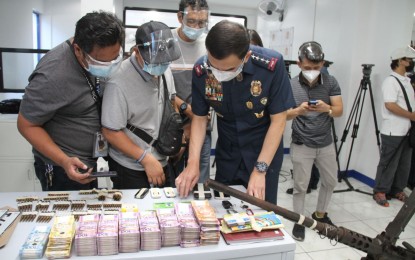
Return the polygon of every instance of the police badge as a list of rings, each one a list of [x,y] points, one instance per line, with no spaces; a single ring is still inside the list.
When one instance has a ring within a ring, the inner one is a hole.
[[[260,95],[262,91],[262,83],[258,80],[254,81],[252,81],[251,84],[251,90],[250,88],[251,94],[252,96],[256,97]]]

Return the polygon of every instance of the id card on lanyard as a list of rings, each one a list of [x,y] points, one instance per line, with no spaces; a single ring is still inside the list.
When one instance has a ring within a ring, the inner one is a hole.
[[[101,131],[99,131],[94,134],[93,150],[92,157],[95,158],[108,156],[108,143],[105,139]],[[85,78],[90,88],[92,97],[94,100],[97,106],[99,115],[100,123],[101,121],[101,107],[100,86],[100,82],[98,77],[95,78],[95,85],[93,85],[90,79],[86,74],[87,73],[83,72]]]

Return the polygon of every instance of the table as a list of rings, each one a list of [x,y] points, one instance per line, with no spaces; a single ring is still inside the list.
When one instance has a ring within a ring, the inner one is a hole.
[[[296,244],[289,234],[284,230],[282,230],[285,236],[283,240],[268,242],[237,245],[227,245],[221,236],[219,244],[189,248],[182,248],[178,246],[172,247],[162,247],[161,250],[147,251],[140,251],[136,253],[119,253],[118,255],[85,257],[78,257],[72,248],[72,259],[152,259],[171,260],[178,259],[182,260],[223,259],[255,259],[264,260],[268,259],[277,260],[293,260]],[[21,222],[17,226],[7,245],[0,249],[0,259],[19,259],[19,250],[21,246],[34,226],[39,225],[45,225],[44,223],[30,222]],[[171,198],[165,198],[164,193],[160,199],[152,199],[149,194],[143,200],[134,199],[134,195],[137,190],[122,190],[123,194],[122,203],[134,203],[138,205],[139,210],[145,210],[152,209],[154,202],[188,201],[194,199],[191,195],[187,199]],[[47,192],[2,192],[0,195],[0,207],[7,206],[17,208],[16,198],[24,196],[36,196],[42,198],[47,196]],[[220,217],[227,213],[221,204],[221,200],[211,199],[208,201],[217,211],[217,216]],[[78,191],[71,191],[69,199],[80,199],[91,198],[91,195],[78,195]],[[239,212],[241,203],[242,202],[232,197],[231,201],[235,207]],[[252,211],[259,210],[256,206],[251,206]],[[97,202],[97,200],[89,200],[86,202]],[[243,187],[236,186],[237,189],[243,189]],[[49,224],[51,226],[52,220]]]

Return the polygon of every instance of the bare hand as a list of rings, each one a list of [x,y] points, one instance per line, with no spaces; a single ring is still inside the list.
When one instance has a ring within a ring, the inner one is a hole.
[[[255,170],[251,173],[251,175],[248,183],[247,194],[248,194],[262,200],[265,200],[265,175],[264,173],[260,173]]]
[[[297,111],[298,115],[302,115],[306,114],[309,110],[309,107],[308,102],[304,102],[299,106],[297,107]]]
[[[199,178],[200,173],[199,166],[200,165],[194,166],[190,164],[189,164],[180,175],[176,178],[175,182],[177,190],[179,194],[180,198],[187,197],[192,190],[193,188],[196,184]]]
[[[93,169],[92,168],[90,169],[85,173],[80,173],[77,168],[80,168],[85,170],[89,169],[88,168],[89,167],[79,160],[79,158],[75,157],[68,157],[63,163],[61,166],[64,168],[68,176],[68,178],[72,180],[82,184],[86,184],[96,179],[97,178],[90,178],[90,173],[91,173]]]
[[[321,100],[317,100],[317,104],[315,105],[309,105],[308,108],[310,111],[325,112],[329,112],[330,108],[330,105],[326,104],[325,102]]]
[[[142,162],[142,164],[144,167],[149,183],[159,187],[163,186],[166,180],[162,165],[160,163],[152,154],[148,153],[147,153]]]

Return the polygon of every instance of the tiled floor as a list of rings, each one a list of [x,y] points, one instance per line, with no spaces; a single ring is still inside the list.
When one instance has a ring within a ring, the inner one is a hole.
[[[382,232],[398,213],[403,203],[397,200],[390,200],[390,207],[386,208],[377,205],[374,201],[371,196],[353,191],[334,193],[328,209],[328,213],[333,223],[364,235],[373,238]],[[297,243],[295,260],[314,260],[327,259],[334,260],[357,259],[366,256],[365,252],[350,247],[340,243],[336,243],[326,238],[322,239],[315,231],[306,228],[306,233],[305,240]],[[286,190],[292,187],[293,182],[291,178],[290,170],[292,166],[289,156],[285,156],[281,173],[278,194],[278,205],[292,211],[292,195],[286,194]],[[415,246],[415,220],[412,219],[401,234],[400,238],[396,244],[401,246],[403,240]],[[313,211],[314,212],[317,200],[318,190],[314,190],[306,196],[306,210],[305,215],[310,218]],[[369,192],[372,191],[370,187],[350,177],[348,180],[354,188]],[[291,234],[294,223],[284,219],[283,223],[286,227],[287,232]],[[346,189],[347,185],[344,181],[337,184],[336,190]],[[211,173],[214,177],[214,168]]]

